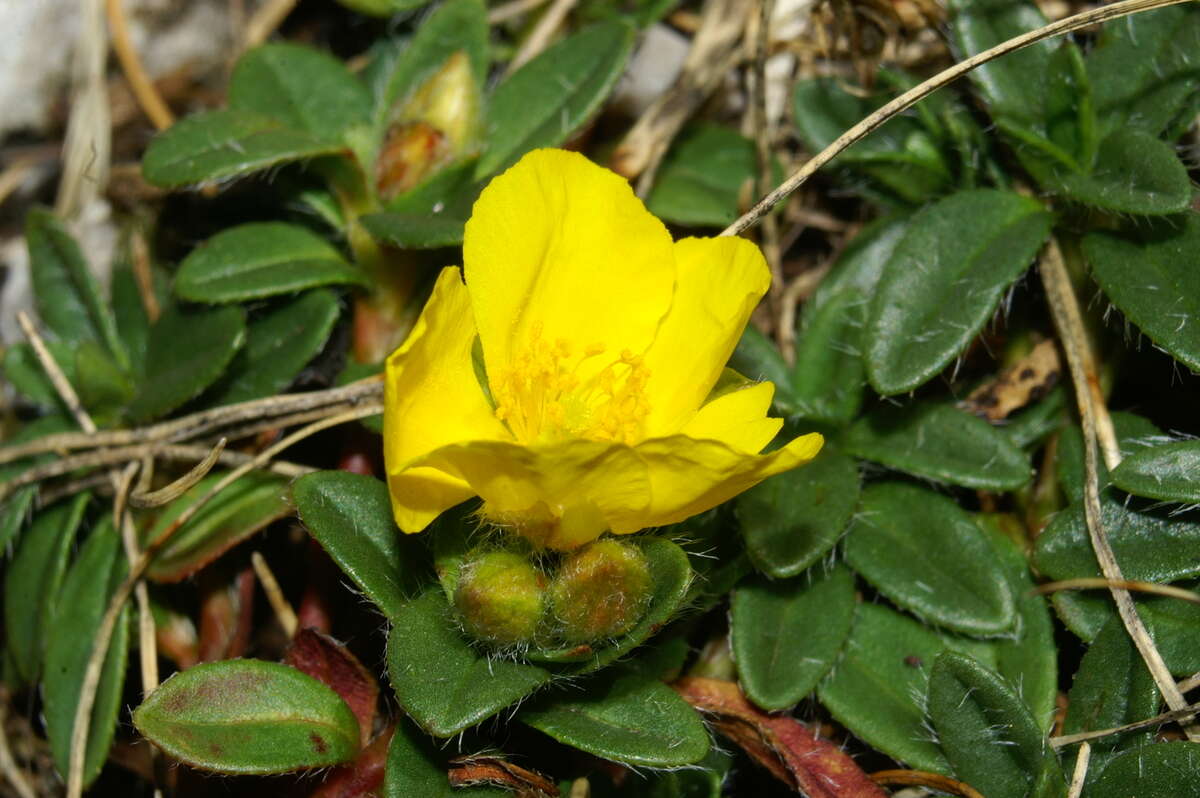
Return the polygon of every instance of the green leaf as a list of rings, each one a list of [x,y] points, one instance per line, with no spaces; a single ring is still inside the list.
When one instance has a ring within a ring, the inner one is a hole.
[[[184,118],[152,140],[143,158],[142,169],[144,178],[153,185],[170,188],[234,177],[292,162],[321,156],[347,153],[345,145],[336,140],[319,138],[307,132],[292,129],[267,116],[240,110],[227,109],[203,112]]]
[[[54,616],[72,545],[90,497],[86,492],[38,512],[29,531],[21,538],[12,561],[6,572],[4,610],[7,651],[20,676],[29,683],[35,681],[41,669],[46,642],[47,627]]]
[[[176,307],[167,308],[153,327],[147,347],[145,376],[128,408],[129,415],[136,421],[146,421],[167,414],[201,393],[223,373],[243,344],[245,336],[244,314],[239,306],[214,307],[186,312]]]
[[[446,758],[436,745],[413,724],[404,719],[397,721],[394,734],[389,745],[383,780],[382,793],[383,798],[411,798],[416,795],[425,798],[456,798],[463,795],[469,798],[512,798],[509,791],[496,788],[472,788],[466,789],[451,787],[447,774]]]
[[[1173,502],[1200,503],[1200,441],[1189,440],[1170,443],[1142,449],[1132,456],[1124,459],[1112,473],[1112,482],[1123,490],[1135,495]]]
[[[245,346],[237,355],[210,398],[213,405],[229,404],[274,395],[286,389],[314,357],[321,352],[340,314],[338,299],[330,290],[316,289],[287,300],[264,315],[251,321],[248,326]]]
[[[864,297],[851,290],[838,294],[804,316],[803,328],[796,341],[795,367],[792,380],[796,416],[813,421],[843,425],[853,420],[861,409],[866,383],[863,356],[867,304]]]
[[[487,10],[482,0],[450,0],[441,5],[420,24],[412,38],[405,43],[403,48],[386,54],[374,68],[377,78],[374,83],[376,127],[381,138],[395,111],[436,72],[441,69],[447,58],[459,51],[466,52],[476,85],[482,90],[486,78],[489,63]]]
[[[365,285],[365,276],[324,239],[306,228],[278,222],[244,224],[222,231],[191,252],[182,263],[175,282],[175,292],[179,297],[192,301],[214,303],[234,302],[289,293],[323,285],[338,284]]]
[[[1004,293],[1028,267],[1049,234],[1052,218],[1037,201],[1012,193],[989,189],[962,191],[934,203],[913,216],[875,290],[867,324],[866,365],[871,384],[883,395],[907,392],[925,383],[958,357],[994,313]]]
[[[1002,431],[1014,444],[1022,448],[1033,446],[1055,431],[1064,426],[1066,419],[1066,393],[1062,386],[1056,386],[1044,397],[1036,402],[1033,406],[1018,412],[1008,417]]]
[[[646,200],[648,211],[667,222],[693,226],[725,227],[739,216],[743,188],[758,174],[754,143],[727,127],[709,123],[699,123],[683,133],[672,146],[659,169],[655,183]]]
[[[369,233],[378,241],[401,249],[428,249],[460,245],[463,239],[465,218],[456,214],[404,213],[390,211],[365,215],[360,220]]]
[[[391,618],[393,626],[388,638],[387,659],[390,680],[398,701],[408,715],[428,732],[439,737],[449,737],[484,720],[525,697],[549,680],[551,673],[540,667],[491,657],[474,649],[462,636],[457,622],[441,588],[433,587],[417,598],[404,604]]]
[[[348,577],[388,618],[393,618],[405,608],[408,593],[418,588],[421,564],[413,545],[404,541],[392,518],[391,504],[386,484],[372,477],[340,471],[323,471],[301,477],[292,485],[292,496],[301,521]]]
[[[38,314],[47,327],[64,341],[74,344],[89,340],[102,344],[123,367],[128,365],[124,349],[118,336],[112,311],[102,296],[99,286],[75,240],[51,211],[34,207],[26,217],[25,231],[30,260],[30,273]]]
[[[865,369],[863,358],[866,343],[864,333],[870,299],[883,272],[906,229],[907,217],[887,217],[868,226],[854,238],[839,257],[804,310],[796,347],[796,363],[790,383],[795,416],[824,423],[844,424],[853,420],[860,412],[865,386]]]
[[[1173,741],[1144,746],[1125,753],[1113,760],[1105,770],[1101,778],[1087,794],[1090,798],[1200,798],[1200,782],[1193,777],[1200,765],[1200,744],[1186,741]]]
[[[1160,699],[1154,680],[1119,618],[1114,616],[1105,625],[1082,658],[1070,689],[1068,706],[1062,732],[1067,735],[1116,727],[1151,717],[1157,713]],[[1088,774],[1088,782],[1094,782],[1112,758],[1121,751],[1142,746],[1152,741],[1153,734],[1149,729],[1104,737],[1091,741],[1092,751]]]
[[[562,743],[609,760],[648,767],[674,767],[692,764],[702,760],[709,750],[708,733],[698,713],[674,691],[655,678],[640,672],[617,669],[586,683],[581,697],[578,688],[543,696],[518,714],[518,719]]]
[[[918,118],[911,116],[896,116],[874,132],[839,155],[836,161],[872,178],[906,202],[920,203],[945,190],[952,176],[934,137]],[[884,103],[889,97],[883,94],[862,97],[847,91],[837,79],[821,77],[797,81],[793,96],[793,110],[797,134],[811,152],[820,152],[845,131]]]
[[[1169,596],[1146,596],[1134,601],[1170,673],[1182,677],[1200,671],[1200,606]],[[1063,591],[1055,595],[1054,603],[1059,616],[1071,631],[1086,641],[1095,639],[1103,628],[1116,614],[1108,592],[1098,590],[1085,592]],[[1193,580],[1178,584],[1185,589],[1195,591],[1200,587],[1200,582]]]
[[[1015,636],[999,639],[993,643],[996,670],[1016,686],[1043,730],[1049,730],[1054,720],[1058,687],[1057,650],[1055,642],[1055,630],[1046,601],[1042,596],[1033,594],[1034,585],[1025,553],[999,529],[980,518],[981,525],[987,534],[999,565],[1003,569],[1016,600],[1018,622]]]
[[[343,136],[347,128],[368,123],[370,115],[371,100],[365,87],[340,61],[323,52],[291,43],[275,42],[254,48],[240,58],[231,76],[228,92],[230,109],[263,114],[293,129],[308,132],[321,139],[333,140]]]
[[[1123,235],[1108,233],[1091,233],[1083,238],[1084,253],[1093,271],[1093,275],[1109,299],[1155,344],[1194,371],[1200,371],[1200,326],[1194,322],[1200,317],[1200,273],[1195,268],[1195,254],[1200,246],[1200,214],[1192,212],[1152,227],[1141,234]]]
[[[1127,505],[1109,489],[1101,492],[1101,512],[1102,524],[1125,578],[1157,582],[1168,582],[1200,574],[1200,559],[1196,555],[1200,542],[1200,521],[1172,515],[1162,510]],[[1034,549],[1034,564],[1039,571],[1052,580],[1099,576],[1099,570],[1087,531],[1082,504],[1077,503],[1058,513],[1038,537]]]
[[[993,118],[1019,143],[1061,163],[1090,163],[1083,140],[1094,135],[1095,120],[1086,73],[1077,49],[1069,42],[1042,40],[984,64],[971,72],[970,78],[987,102]],[[953,40],[963,54],[972,56],[1011,38],[1047,25],[1046,19],[1035,4],[1026,0],[956,0],[949,5],[952,11],[950,22]]]
[[[8,346],[4,351],[3,366],[4,376],[16,390],[33,404],[66,412],[66,408],[29,343],[22,341]],[[48,338],[45,342],[53,360],[59,365],[67,379],[74,387],[78,382],[73,346],[66,342]]]
[[[189,577],[226,551],[274,521],[288,514],[290,508],[286,499],[287,479],[262,471],[252,471],[234,481],[175,532],[147,568],[146,576],[158,582],[174,582]],[[141,535],[144,546],[168,530],[183,512],[208,492],[226,473],[215,473],[207,476],[169,505]]]
[[[666,538],[650,536],[639,536],[631,540],[641,548],[649,567],[650,579],[653,589],[648,605],[638,622],[625,634],[598,647],[576,645],[554,650],[532,649],[526,654],[531,661],[578,663],[563,670],[575,673],[586,673],[608,665],[643,643],[671,620],[684,602],[693,576],[687,555],[679,546]]]
[[[1072,425],[1065,428],[1060,436],[1056,461],[1057,480],[1065,495],[1071,503],[1082,502],[1084,493],[1084,452],[1082,434],[1079,426]],[[1110,414],[1122,458],[1130,457],[1168,439],[1163,434],[1152,422],[1140,416],[1121,411]],[[1097,456],[1098,485],[1101,490],[1110,484],[1110,477],[1102,457]]]
[[[332,689],[316,679],[284,664],[245,659],[202,664],[177,673],[155,689],[133,713],[133,721],[140,733],[171,756],[196,768],[229,774],[269,774],[324,767],[352,761],[359,751],[359,725],[352,711]]]
[[[1049,765],[1056,769],[1054,757],[1029,709],[1006,681],[971,658],[953,651],[939,655],[931,672],[928,691],[928,712],[941,746],[957,777],[991,798],[1025,798],[1038,775]]]
[[[759,706],[770,711],[790,708],[811,692],[832,666],[849,635],[855,609],[853,575],[842,566],[826,572],[818,571],[786,581],[769,582],[760,577],[742,584],[733,594],[730,620],[733,652],[738,668],[739,681],[745,694]]]
[[[496,88],[491,101],[486,148],[477,165],[476,177],[482,179],[504,169],[531,149],[558,145],[567,139],[596,113],[622,73],[634,42],[634,30],[616,21],[591,25],[553,45],[517,70]]]
[[[75,348],[76,389],[81,402],[87,408],[93,411],[93,415],[118,409],[130,400],[134,391],[134,386],[128,375],[120,369],[101,345],[93,341],[83,341]]]
[[[1102,28],[1098,44],[1087,56],[1087,67],[1097,111],[1103,130],[1136,129],[1158,137],[1192,107],[1200,77],[1200,22],[1194,8],[1178,6],[1134,14],[1106,23]]]
[[[1187,210],[1191,201],[1192,187],[1186,168],[1170,145],[1147,133],[1134,129],[1116,129],[1100,143],[1095,164],[1090,170],[1083,172],[1062,168],[1033,169],[1038,181],[1047,188],[1080,203],[1113,212],[1152,215],[1179,213]]]
[[[803,467],[772,476],[737,497],[735,507],[746,549],[758,570],[772,577],[783,578],[794,576],[808,568],[836,544],[858,505],[860,478],[856,463],[827,444],[815,459]]]
[[[1010,631],[1016,619],[1015,596],[982,530],[953,500],[918,485],[903,483],[876,483],[864,490],[860,508],[849,530],[844,548],[847,563],[892,602],[927,621],[961,633],[979,636],[994,636]]]
[[[59,774],[68,774],[75,714],[93,642],[110,599],[128,570],[119,535],[107,514],[89,537],[66,576],[57,600],[57,609],[48,629],[43,689],[45,730]],[[88,730],[83,779],[85,787],[97,777],[106,761],[118,721],[125,677],[128,643],[128,605],[114,628],[101,672]]]
[[[861,603],[842,656],[827,679],[818,686],[819,699],[836,720],[869,745],[914,768],[949,774],[949,765],[925,726],[924,699],[929,671],[935,659],[948,645],[944,640],[921,624],[881,605]]]
[[[1030,469],[1027,456],[999,430],[980,418],[945,404],[922,403],[903,408],[882,407],[859,420],[849,430],[844,444],[849,453],[903,472],[949,484],[986,490],[1012,490],[1029,481]]]
[[[145,308],[132,266],[125,264],[114,269],[111,287],[113,311],[119,336],[129,355],[132,373],[140,375],[143,371],[151,324]],[[167,276],[159,269],[151,269],[152,290],[161,307],[168,305],[170,291]]]
[[[7,550],[9,545],[15,540],[28,518],[36,496],[38,492],[38,485],[32,484],[19,489],[4,499],[0,506],[0,549]]]

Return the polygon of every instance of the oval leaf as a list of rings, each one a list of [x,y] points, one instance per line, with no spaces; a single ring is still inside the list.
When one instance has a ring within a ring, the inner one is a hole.
[[[928,691],[928,712],[942,748],[956,775],[990,798],[1025,798],[1038,775],[1048,767],[1058,767],[1054,755],[1028,708],[1008,683],[970,657],[952,651],[938,656],[931,673]]]
[[[950,484],[987,490],[1012,490],[1028,482],[1030,471],[1027,456],[998,429],[979,418],[944,404],[918,404],[905,408],[883,407],[862,418],[851,427],[844,443],[849,453],[903,472]]]
[[[22,537],[6,574],[4,608],[7,651],[20,676],[31,683],[36,679],[41,669],[48,625],[55,615],[60,589],[74,539],[90,496],[84,493],[37,513],[30,530]]]
[[[76,709],[94,639],[109,601],[127,572],[126,560],[119,536],[107,515],[103,522],[92,532],[66,576],[57,600],[58,609],[48,629],[43,689],[45,725],[56,767],[61,775],[68,774]],[[88,731],[83,773],[84,785],[90,784],[99,774],[106,761],[117,725],[125,676],[128,642],[127,608],[115,625],[101,672]]]
[[[1200,316],[1200,272],[1195,267],[1195,253],[1200,250],[1200,214],[1192,212],[1155,226],[1143,234],[1126,236],[1109,233],[1092,233],[1083,238],[1083,248],[1096,280],[1110,300],[1157,345],[1194,371],[1200,371],[1200,324],[1195,323]]]
[[[1127,506],[1109,489],[1101,493],[1101,522],[1125,577],[1129,579],[1168,582],[1200,574],[1200,559],[1195,555],[1200,548],[1200,521],[1187,517],[1172,516],[1165,511]],[[1087,531],[1082,504],[1075,504],[1056,515],[1037,539],[1034,550],[1034,563],[1040,572],[1053,579],[1099,576],[1099,570]]]
[[[223,773],[266,774],[317,768],[353,761],[359,749],[359,729],[354,714],[334,691],[317,680],[286,665],[255,660],[227,660],[197,666],[177,673],[157,688],[133,713],[133,720],[140,733],[171,756],[194,767]]]
[[[1070,425],[1063,430],[1059,437],[1056,465],[1056,474],[1059,485],[1070,503],[1075,503],[1083,501],[1085,467],[1082,431],[1078,425]],[[1154,445],[1168,440],[1159,428],[1146,418],[1129,413],[1117,411],[1111,414],[1119,450],[1123,458],[1131,457]],[[1102,457],[1097,459],[1098,484],[1101,489],[1110,484],[1110,476]]]
[[[393,520],[387,485],[372,477],[340,471],[322,471],[302,477],[292,485],[292,496],[300,518],[313,536],[357,587],[389,618],[395,617],[407,604],[407,593],[417,588],[415,577],[421,566],[410,547],[405,545]]]
[[[825,573],[819,571],[787,581],[769,582],[760,578],[740,586],[733,594],[730,619],[733,652],[737,663],[739,680],[747,696],[765,710],[778,710],[793,706],[808,694],[829,670],[849,635],[855,608],[853,575],[842,566]]]
[[[815,562],[837,543],[858,503],[861,482],[857,466],[852,459],[826,446],[814,460],[803,468],[782,473],[771,477],[737,497],[735,507],[746,548],[757,569],[775,578],[785,578],[799,574]]]
[[[135,421],[146,421],[166,414],[198,395],[222,374],[244,342],[245,326],[243,311],[238,307],[208,308],[185,312],[173,306],[164,312],[152,329],[147,348],[144,378],[127,411]]]
[[[370,112],[370,100],[367,90],[341,62],[327,54],[296,44],[276,42],[254,48],[240,58],[230,79],[228,94],[230,109],[261,113],[297,130],[306,131],[324,139],[337,139],[349,127],[368,123]]]
[[[908,392],[932,378],[960,354],[992,315],[1005,291],[1025,270],[1049,235],[1052,218],[1039,202],[1013,193],[981,188],[951,195],[918,212],[912,219],[877,287],[869,314],[866,359],[870,383],[883,395]]]
[[[1200,798],[1200,781],[1193,777],[1200,765],[1200,744],[1186,741],[1174,741],[1145,746],[1125,753],[1113,760],[1088,795],[1097,798],[1127,798],[1134,795],[1138,798]]]
[[[739,215],[740,197],[744,186],[757,175],[757,162],[753,143],[732,129],[709,123],[700,123],[682,134],[662,162],[654,185],[646,200],[647,210],[663,220],[683,225],[721,227],[728,225]]]
[[[286,500],[286,478],[263,471],[252,471],[236,480],[202,508],[182,527],[175,531],[147,568],[146,575],[157,582],[175,582],[190,576],[226,551],[272,522],[288,514],[290,508]],[[226,474],[216,473],[207,476],[169,505],[143,533],[143,544],[155,540],[170,528],[181,514],[207,493]]]
[[[267,116],[240,110],[229,109],[203,112],[184,118],[152,140],[143,158],[142,171],[146,180],[154,185],[170,188],[242,175],[298,160],[345,152],[344,145],[337,141],[318,138],[307,132],[292,129]]]
[[[1160,699],[1154,680],[1126,631],[1120,619],[1114,616],[1103,628],[1082,658],[1070,689],[1068,706],[1062,731],[1066,735],[1117,727],[1151,717],[1157,713]],[[1151,730],[1140,730],[1093,740],[1088,776],[1090,782],[1095,781],[1113,757],[1121,751],[1151,743],[1153,736]]]
[[[192,301],[214,303],[234,302],[293,292],[317,286],[333,284],[364,284],[364,276],[324,239],[304,227],[276,222],[242,224],[223,231],[192,251],[182,262],[175,283],[175,292],[179,297]]]
[[[1170,214],[1185,211],[1191,202],[1192,188],[1186,168],[1175,153],[1173,147],[1149,134],[1133,129],[1117,129],[1100,143],[1094,167],[1085,173],[1060,168],[1038,176],[1039,182],[1077,202],[1114,212],[1150,215]]]
[[[123,365],[128,365],[124,349],[119,339],[113,314],[76,241],[52,212],[41,208],[33,208],[27,215],[25,225],[26,240],[30,258],[30,274],[39,317],[49,329],[66,342],[77,344],[83,341],[93,341],[102,345]]]
[[[946,647],[946,642],[921,624],[886,607],[874,604],[862,604],[858,608],[852,629],[843,654],[828,678],[817,687],[820,701],[838,721],[865,742],[913,768],[948,774],[949,766],[938,746],[925,727],[924,696],[930,669],[935,659]]]
[[[229,404],[273,395],[286,389],[317,354],[323,349],[340,313],[338,300],[330,290],[319,289],[307,292],[285,302],[264,315],[253,320],[248,326],[245,346],[237,355],[211,395],[212,405]]]
[[[621,75],[633,45],[634,29],[617,22],[602,22],[589,27],[558,42],[524,65],[497,87],[490,102],[487,147],[479,161],[476,172],[477,179],[487,177],[514,163],[524,153],[538,147],[556,146],[566,140],[596,112]]]
[[[1200,503],[1200,441],[1181,441],[1173,443],[1146,448],[1123,460],[1112,473],[1112,480],[1119,488],[1135,495],[1173,502]]]
[[[997,635],[1011,630],[1016,618],[1015,599],[1009,583],[980,527],[953,500],[920,486],[903,483],[879,483],[867,488],[844,545],[847,563],[892,601],[928,621],[962,633],[977,635]]]
[[[579,696],[578,689],[544,697],[518,714],[521,721],[563,743],[609,760],[651,767],[672,767],[692,764],[701,760],[709,750],[708,733],[698,713],[676,693],[656,678],[637,671],[626,671],[600,677],[584,686],[584,696]]]
[[[549,672],[537,666],[491,658],[473,648],[460,634],[458,625],[440,587],[435,587],[400,607],[392,618],[393,626],[387,645],[388,670],[392,687],[401,706],[425,731],[440,737],[448,737],[478,723],[530,694],[550,678]]]

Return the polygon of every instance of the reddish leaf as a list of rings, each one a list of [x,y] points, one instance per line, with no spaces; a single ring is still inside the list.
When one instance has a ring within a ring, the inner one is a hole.
[[[389,745],[395,728],[389,726],[370,745],[363,749],[353,764],[332,769],[322,784],[311,793],[309,798],[372,798],[379,794],[383,781]]]
[[[886,798],[886,794],[844,753],[834,744],[821,738],[801,722],[787,715],[769,715],[751,705],[734,682],[698,677],[688,677],[675,682],[673,686],[680,695],[697,709],[710,715],[714,726],[790,787],[812,798]]]
[[[487,785],[499,786],[513,792],[520,798],[557,798],[560,794],[554,782],[538,772],[526,769],[508,762],[496,756],[478,755],[457,758],[450,761],[448,775],[452,787],[465,787]]]
[[[308,567],[305,589],[296,611],[299,628],[310,628],[328,634],[332,627],[332,609],[329,598],[338,587],[338,583],[341,573],[334,565],[322,546],[310,537],[308,541],[307,557]]]
[[[311,629],[303,629],[297,632],[285,655],[285,663],[324,683],[335,691],[351,709],[358,720],[363,747],[367,745],[372,733],[377,705],[379,687],[376,679],[345,646],[332,638]]]
[[[247,566],[229,581],[227,572],[220,568],[209,568],[200,572],[200,581],[201,600],[199,634],[199,658],[202,663],[240,657],[245,653],[249,640],[253,616],[255,576],[252,568]]]

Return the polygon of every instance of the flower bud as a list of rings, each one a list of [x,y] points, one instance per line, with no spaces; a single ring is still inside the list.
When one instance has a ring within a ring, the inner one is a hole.
[[[545,578],[525,557],[509,551],[494,551],[475,556],[463,566],[454,596],[454,604],[468,633],[477,639],[498,646],[517,645],[531,641],[537,632],[543,616],[545,600]]]
[[[621,635],[634,626],[644,613],[651,594],[651,577],[648,563],[639,546],[603,538],[565,557],[549,589],[551,607],[556,623],[556,630],[566,643],[583,643]]]
[[[376,167],[377,190],[384,202],[410,190],[445,166],[470,154],[475,150],[480,114],[480,96],[466,51],[457,51],[396,110],[390,121]]]

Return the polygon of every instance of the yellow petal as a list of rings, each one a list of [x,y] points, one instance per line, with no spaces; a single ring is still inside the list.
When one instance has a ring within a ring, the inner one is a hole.
[[[485,501],[483,515],[500,524],[513,524],[515,530],[540,544],[565,551],[592,540],[611,527],[625,527],[646,515],[650,504],[650,489],[645,467],[633,449],[620,444],[575,439],[547,446],[530,447],[503,441],[478,441],[446,446],[422,458],[420,463],[459,478]]]
[[[767,477],[805,464],[817,454],[823,443],[822,435],[814,433],[796,439],[780,449],[764,455],[747,454],[718,441],[694,439],[680,435],[645,441],[634,447],[648,468],[653,499],[649,512],[642,519],[641,528],[675,523],[712,508],[755,485]],[[635,528],[618,528],[614,525],[615,533],[635,532]]]
[[[682,429],[681,433],[691,438],[721,441],[741,453],[756,454],[772,440],[782,426],[782,419],[766,417],[776,387],[771,382],[760,382],[747,384],[709,400]]]
[[[432,295],[407,340],[386,361],[384,429],[383,435],[385,463],[395,519],[403,532],[419,532],[440,513],[475,494],[459,477],[429,468],[414,467],[413,460],[439,447],[466,440],[510,438],[507,429],[497,420],[477,380],[472,363],[471,351],[476,334],[467,293],[458,268],[450,267],[441,271]]]
[[[648,347],[671,301],[675,275],[672,239],[664,226],[648,212],[623,178],[576,153],[548,149],[532,151],[484,189],[465,228],[464,252],[465,273],[489,375],[500,374],[538,338],[554,347],[561,339],[575,354],[599,344],[613,357],[626,350],[639,355]],[[596,358],[582,367],[581,378],[604,365]]]
[[[645,425],[648,438],[676,433],[699,407],[712,389],[743,331],[752,311],[769,286],[770,274],[761,252],[752,242],[735,237],[705,239],[689,238],[675,243],[677,282],[673,304],[645,360],[650,373],[647,389],[651,408]]]

